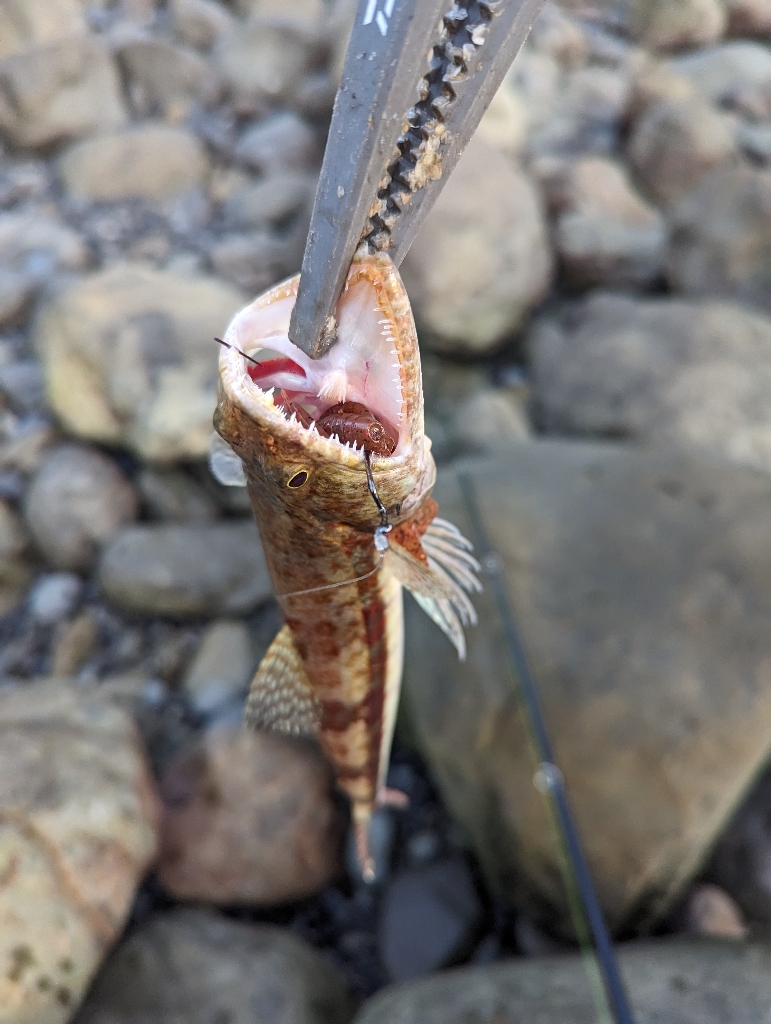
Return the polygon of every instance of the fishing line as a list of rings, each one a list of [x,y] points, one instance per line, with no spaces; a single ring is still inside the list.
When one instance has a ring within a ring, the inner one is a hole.
[[[585,925],[587,920],[593,937],[608,1006],[616,1024],[635,1024],[614,950],[597,897],[568,800],[562,774],[556,764],[534,680],[531,674],[504,582],[502,559],[491,547],[477,501],[473,481],[464,473],[458,473],[458,480],[476,548],[481,553],[480,562],[489,582],[500,618],[512,669],[516,678],[538,764],[533,783],[546,797],[557,835],[562,841],[559,858],[575,929],[582,948],[591,949]],[[596,964],[593,957],[589,974],[590,982],[596,981]]]
[[[375,575],[382,567],[388,547],[387,535],[393,528],[389,522],[387,509],[380,498],[375,485],[370,462],[370,453],[365,450],[364,455],[368,488],[381,516],[381,525],[374,531],[374,541],[375,547],[379,554],[379,559],[377,565],[364,575],[344,581],[309,588],[276,596],[278,600],[334,589],[363,581]]]

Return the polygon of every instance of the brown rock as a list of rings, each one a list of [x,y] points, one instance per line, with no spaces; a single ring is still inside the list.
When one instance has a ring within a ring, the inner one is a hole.
[[[87,36],[24,52],[0,62],[0,136],[4,135],[17,147],[40,147],[121,126],[125,122],[127,115],[122,99],[117,69],[107,49],[98,39]]]
[[[420,328],[425,332],[425,340],[436,350],[478,354],[494,348],[519,329],[528,312],[545,295],[551,276],[551,257],[541,200],[530,179],[481,138],[470,143],[407,255],[402,270]]]
[[[155,854],[157,798],[131,719],[93,691],[76,687],[60,679],[4,689],[0,694],[0,856],[3,884],[0,890],[0,1007],[8,1024],[65,1024],[83,995],[95,971],[125,924],[138,884]]]
[[[0,501],[0,615],[4,614],[20,601],[31,578],[31,569],[26,557],[29,541],[22,524],[7,503]]]
[[[725,0],[728,18],[728,34],[737,37],[771,37],[771,0]]]
[[[175,897],[223,904],[234,903],[256,905],[274,904],[304,897],[323,887],[339,870],[340,822],[330,795],[333,784],[330,769],[317,749],[286,737],[222,728],[207,733],[201,746],[180,756],[165,772],[161,787],[164,803],[159,878]]]
[[[99,547],[122,527],[136,519],[138,512],[138,503],[132,486],[113,462],[99,451],[74,444],[68,444],[49,449],[26,494],[24,511],[26,522],[37,545],[50,565],[62,569],[86,571],[95,563]]]
[[[736,119],[719,111],[700,97],[682,102],[662,101],[651,106],[635,125],[628,144],[628,156],[635,175],[645,192],[656,202],[666,206],[671,206],[697,187],[706,173],[716,166],[728,162],[737,155]]]
[[[722,296],[731,297],[771,309],[771,171],[740,165],[714,169],[673,211],[669,245],[665,259],[666,275],[672,290],[691,295]]]

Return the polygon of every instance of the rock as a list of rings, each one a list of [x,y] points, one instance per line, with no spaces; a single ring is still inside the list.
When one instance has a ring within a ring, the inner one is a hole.
[[[25,556],[28,546],[28,539],[20,521],[7,503],[0,499],[0,615],[4,615],[19,602],[27,586],[31,573]]]
[[[478,137],[510,157],[519,157],[524,150],[527,138],[528,116],[521,95],[504,84],[495,93],[489,107],[483,116],[476,130]]]
[[[680,0],[675,5],[665,0],[634,0],[630,12],[630,26],[633,36],[649,48],[673,50],[702,47],[716,43],[725,31],[727,19],[724,5],[718,0]]]
[[[771,36],[771,3],[767,0],[725,0],[728,19],[728,34],[733,36],[742,37],[752,36],[767,37]]]
[[[48,191],[50,184],[48,168],[45,162],[41,160],[18,160],[0,169],[0,205],[9,206],[29,200],[40,199]]]
[[[34,282],[28,275],[15,271],[10,271],[0,268],[0,327],[12,327],[21,326],[26,317],[27,308],[34,294]]]
[[[197,652],[185,675],[184,687],[193,708],[199,714],[210,714],[220,707],[245,696],[257,666],[251,648],[249,633],[244,623],[236,621],[218,621],[208,626]]]
[[[293,237],[283,238],[267,230],[258,230],[246,233],[230,233],[224,236],[211,248],[210,255],[212,265],[216,272],[243,292],[253,295],[259,294],[287,276],[300,270],[305,232],[295,232]]]
[[[220,87],[208,61],[196,52],[167,40],[148,36],[128,40],[118,51],[120,63],[128,82],[128,90],[134,112],[140,117],[161,116],[174,123],[180,123],[186,118],[195,102],[213,103]]]
[[[157,805],[155,791],[131,718],[97,693],[59,679],[0,689],[0,728],[2,735],[0,859],[4,881],[0,894],[0,1003],[10,1024],[35,1021],[41,1024],[66,1024],[104,956],[123,928],[139,884],[155,853]]]
[[[284,174],[288,171],[310,170],[317,165],[319,155],[314,133],[304,120],[292,111],[284,111],[258,121],[245,131],[239,139],[234,152],[235,159],[251,169],[267,175]]]
[[[28,603],[30,613],[34,621],[46,625],[50,625],[68,617],[74,609],[80,597],[83,585],[80,577],[73,573],[45,573],[37,579],[29,594]]]
[[[14,411],[21,415],[26,413],[43,412],[45,408],[45,385],[41,365],[36,359],[22,359],[0,365],[0,390]]]
[[[209,729],[199,746],[183,752],[168,766],[161,783],[164,807],[158,876],[163,885],[177,898],[224,904],[271,905],[304,898],[327,884],[340,871],[341,820],[332,800],[333,776],[318,750],[293,738],[247,731],[241,726]]]
[[[526,438],[531,434],[525,406],[504,388],[483,388],[461,404],[455,414],[454,425],[460,442],[465,448],[478,451],[494,451]]]
[[[738,126],[736,138],[739,146],[743,152],[753,160],[767,165],[771,160],[771,124],[749,124],[745,122]]]
[[[229,227],[250,228],[278,227],[304,210],[309,216],[316,186],[316,178],[310,174],[287,172],[268,177],[235,192],[226,199],[223,210],[225,222]]]
[[[0,12],[0,60],[35,47],[59,42],[62,38],[87,34],[87,27],[83,4],[76,0],[46,0],[42,2],[31,2],[27,0],[5,0]]]
[[[239,110],[261,112],[270,106],[290,101],[313,65],[317,44],[289,26],[251,18],[244,24],[239,24],[219,37],[212,51],[214,65]]]
[[[651,106],[635,125],[628,142],[628,155],[632,169],[645,192],[656,202],[670,207],[698,186],[708,171],[735,158],[737,152],[735,119],[716,109],[699,97],[683,102],[662,101]]]
[[[747,938],[748,930],[735,903],[728,894],[714,884],[703,883],[696,885],[688,897],[684,914],[687,929],[690,933],[711,938],[740,940]]]
[[[184,43],[202,49],[209,49],[220,35],[233,30],[233,20],[228,11],[219,3],[214,0],[172,0],[169,4],[174,32]]]
[[[58,270],[83,270],[89,261],[88,248],[80,234],[57,219],[33,212],[0,212],[0,265],[18,272],[34,287],[50,279]]]
[[[119,127],[126,121],[127,114],[123,103],[117,71],[109,52],[98,39],[91,37],[70,39],[9,57],[0,62],[0,137],[5,136],[14,146],[35,148]]]
[[[218,516],[218,511],[215,503],[196,480],[183,470],[157,470],[146,466],[140,473],[137,479],[137,485],[146,508],[153,518],[169,522],[194,523],[204,523],[213,522]]]
[[[602,905],[613,930],[647,927],[662,917],[704,860],[750,781],[769,757],[771,689],[763,684],[771,659],[767,622],[771,606],[771,559],[765,539],[771,476],[714,459],[595,443],[532,441],[512,446],[504,456],[462,465],[472,481],[492,546],[502,557],[507,585]],[[469,834],[493,888],[510,899],[539,925],[562,932],[571,930],[557,851],[542,798],[533,784],[534,765],[516,689],[509,669],[489,588],[474,598],[481,625],[467,631],[468,659],[460,664],[450,643],[412,601],[406,605],[405,714],[450,810]],[[469,533],[454,471],[441,472],[435,493],[442,515]]]
[[[771,775],[766,771],[756,784],[717,843],[705,875],[724,889],[736,901],[747,920],[768,925],[771,921]]]
[[[683,199],[672,213],[670,237],[665,263],[667,280],[674,291],[692,295],[728,296],[767,308],[771,305],[771,172],[740,164],[736,166],[717,168],[709,173],[695,190]],[[704,216],[705,209],[710,211],[709,217]]]
[[[469,1020],[512,1024],[562,1024],[596,1020],[598,996],[583,960],[576,954],[525,959],[515,958],[503,963],[443,973],[411,984],[385,989],[369,1000],[355,1018],[355,1024],[466,1024]],[[620,963],[637,1024],[656,1024],[660,1021],[707,1024],[757,1024],[771,999],[771,952],[768,946],[667,938],[626,944],[619,951]]]
[[[557,4],[547,0],[532,26],[528,41],[535,49],[553,56],[563,67],[572,68],[583,66],[587,61],[589,50],[589,42],[583,25]]]
[[[457,858],[437,862],[428,867],[404,871],[394,876],[386,886],[379,926],[379,946],[384,963],[393,981],[404,982],[458,962],[469,953],[481,924],[482,908],[466,863]]]
[[[216,347],[212,338],[220,336],[233,314],[244,305],[243,295],[210,277],[178,275],[129,264],[117,265],[78,282],[61,292],[42,310],[35,326],[36,344],[46,367],[50,405],[71,432],[101,442],[126,445],[144,459],[170,464],[183,459],[206,459],[211,438],[211,418],[216,400]]]
[[[26,496],[24,511],[25,519],[37,546],[51,567],[64,570],[88,571],[95,562],[99,548],[122,527],[134,520],[138,513],[136,496],[133,489],[113,461],[98,451],[74,444],[65,444],[48,450],[39,469],[33,478]]]
[[[436,350],[477,354],[494,349],[519,329],[528,312],[540,301],[548,287],[551,274],[551,259],[545,221],[539,197],[529,178],[510,164],[503,155],[478,138],[469,145],[414,242],[401,269],[426,343]]]
[[[605,285],[609,287],[643,287],[652,283],[659,276],[666,238],[663,217],[634,191],[623,168],[614,161],[598,157],[588,157],[564,165],[556,175],[558,182],[552,183],[550,191],[560,193],[559,210],[555,232],[556,249],[568,288],[579,289]]]
[[[155,615],[215,617],[250,613],[271,595],[271,587],[255,527],[250,520],[210,526],[138,526],[120,532],[104,551],[99,570],[100,583],[107,597],[123,610]]]
[[[767,89],[771,83],[771,52],[767,47],[755,42],[737,41],[680,56],[671,60],[670,67],[677,74],[686,78],[711,102],[724,105],[729,104],[736,95],[747,90]]]
[[[338,972],[307,944],[281,927],[240,923],[204,910],[180,909],[155,917],[128,938],[110,957],[73,1024],[142,1024],[147,1021],[185,1020],[185,1024],[322,1024],[348,1024],[353,1014],[352,1001]]]
[[[59,174],[65,188],[71,196],[93,202],[109,202],[135,198],[161,200],[205,183],[208,175],[209,163],[204,146],[192,132],[185,128],[151,123],[145,123],[77,143],[64,153],[59,163]]]
[[[529,345],[533,360],[533,396],[539,422],[549,430],[633,439],[659,443],[674,441],[689,450],[702,450],[764,470],[771,470],[771,403],[767,400],[771,383],[771,320],[732,303],[683,301],[671,299],[642,300],[597,293],[577,310],[569,327],[547,320],[535,328]]]
[[[71,677],[77,675],[95,651],[99,641],[99,630],[95,615],[90,611],[85,611],[70,622],[61,623],[56,632],[52,649],[51,672],[54,677]]]
[[[677,105],[688,103],[698,99],[704,101],[704,97],[698,90],[689,78],[677,73],[672,67],[672,62],[668,60],[649,58],[636,67],[632,75],[628,111],[629,122],[632,126],[654,106],[661,102],[665,102]]]

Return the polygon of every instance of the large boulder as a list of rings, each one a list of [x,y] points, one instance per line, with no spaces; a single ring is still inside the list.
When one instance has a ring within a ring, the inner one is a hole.
[[[156,843],[157,798],[132,720],[96,691],[59,679],[3,689],[0,693],[0,851],[0,1005],[4,1024],[65,1024],[126,921],[139,884],[154,855]]]
[[[613,929],[649,926],[661,918],[696,871],[771,750],[771,640],[767,626],[771,608],[771,551],[767,542],[771,476],[716,460],[602,444],[541,441],[521,443],[502,456],[462,466],[473,482],[492,544],[503,560],[505,578],[601,902]],[[410,600],[406,612],[405,698],[408,721],[453,813],[468,831],[492,885],[545,926],[565,933],[571,929],[560,872],[561,850],[534,778],[537,766],[490,591],[475,597],[481,625],[467,630],[468,660],[460,664],[450,643]],[[441,474],[435,493],[442,515],[469,532],[455,469]]]

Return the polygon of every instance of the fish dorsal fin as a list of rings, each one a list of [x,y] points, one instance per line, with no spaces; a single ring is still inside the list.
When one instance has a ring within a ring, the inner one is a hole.
[[[480,566],[470,553],[471,546],[456,527],[444,520],[433,517],[428,525],[421,524],[418,540],[419,550],[415,549],[415,530],[405,536],[409,548],[402,545],[402,536],[398,529],[392,532],[383,564],[413,595],[421,607],[445,633],[457,649],[462,661],[465,657],[465,642],[463,627],[477,623],[476,612],[466,592],[482,590],[475,573]]]
[[[255,729],[293,735],[314,735],[318,729],[320,720],[320,709],[309,683],[305,669],[289,626],[285,625],[278,633],[268,649],[253,679],[246,702],[244,715],[247,725]]]

